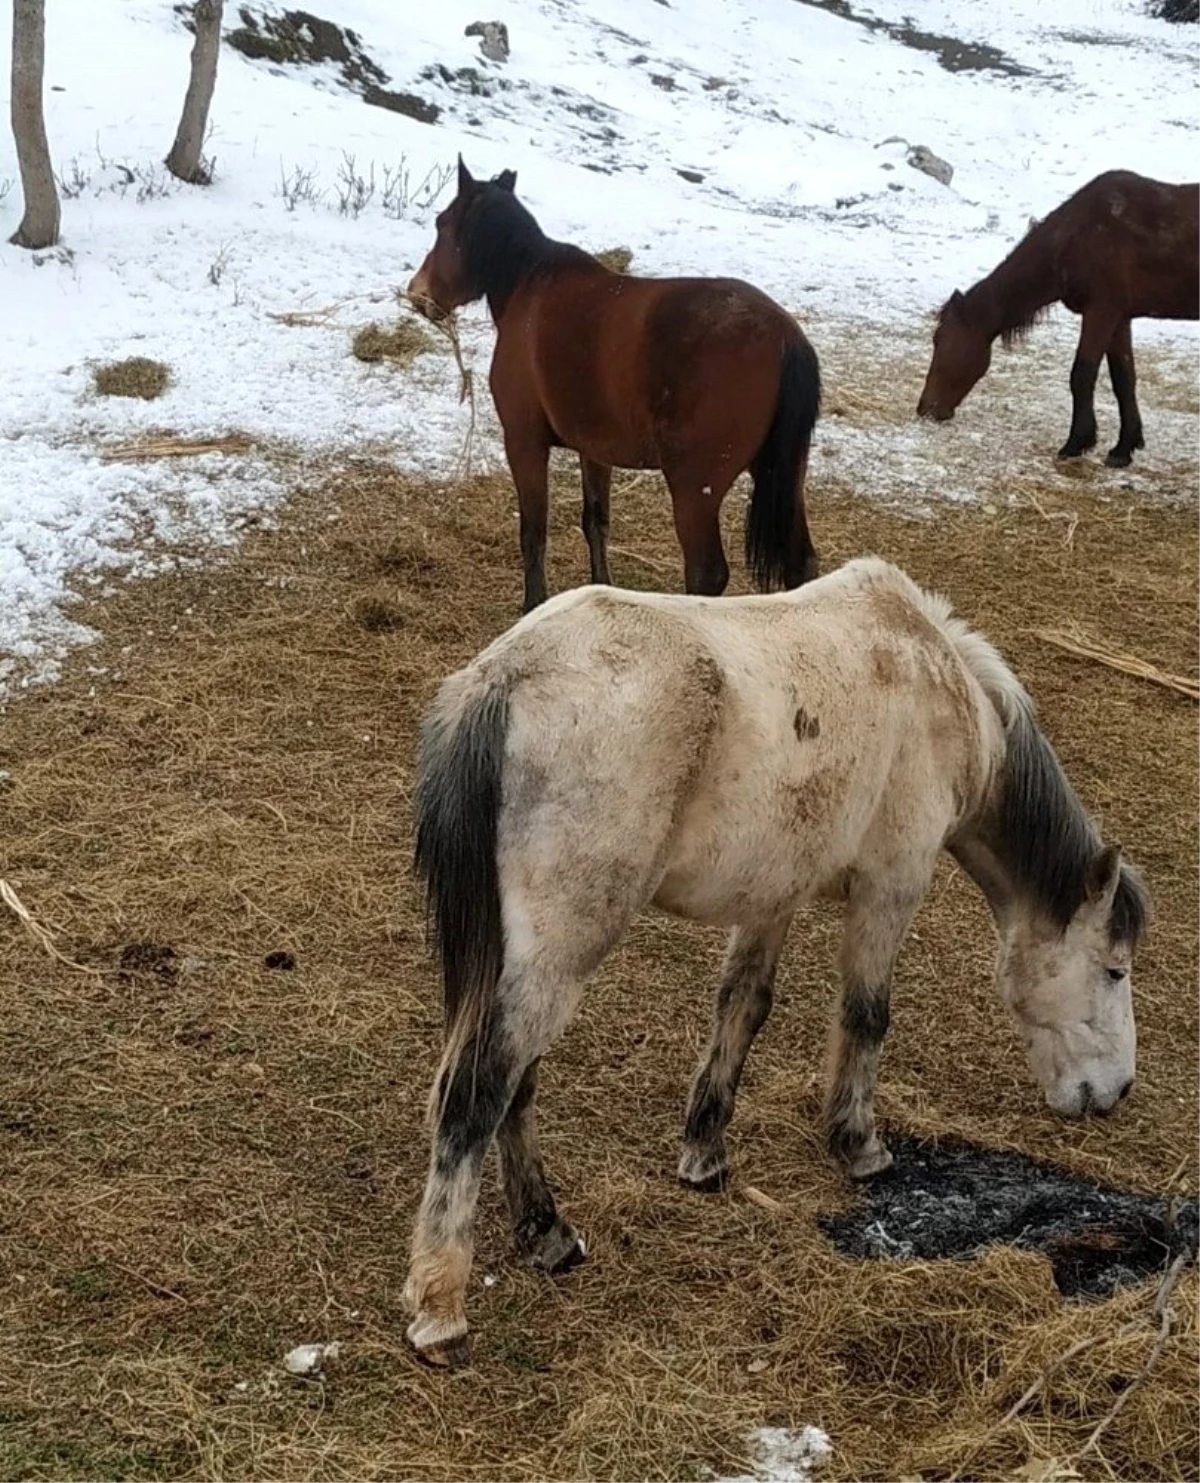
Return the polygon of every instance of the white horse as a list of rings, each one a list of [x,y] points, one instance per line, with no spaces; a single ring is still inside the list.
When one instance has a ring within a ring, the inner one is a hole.
[[[559,1271],[583,1258],[583,1242],[558,1213],[538,1153],[534,1107],[538,1061],[572,1019],[584,984],[646,905],[731,930],[709,1046],[691,1087],[679,1173],[686,1185],[712,1190],[726,1177],[725,1133],[748,1048],[769,1013],[775,969],[796,906],[821,894],[845,901],[842,988],[828,1117],[830,1147],[854,1178],[871,1176],[892,1162],[874,1127],[873,1101],[894,959],[945,848],[979,885],[993,910],[999,941],[997,981],[1050,1107],[1068,1116],[1111,1109],[1131,1089],[1136,1065],[1130,970],[1148,904],[1116,846],[1104,847],[1036,723],[1030,699],[993,647],[895,567],[867,558],[790,593],[733,599],[654,595],[596,586],[565,593],[529,615],[444,683],[423,728],[416,795],[418,868],[425,877],[443,972],[447,1043],[431,1097],[432,1163],[416,1226],[406,1297],[414,1316],[407,1335],[424,1359],[450,1365],[467,1356],[465,1298],[483,1156],[496,1136],[518,1247],[534,1265]]]

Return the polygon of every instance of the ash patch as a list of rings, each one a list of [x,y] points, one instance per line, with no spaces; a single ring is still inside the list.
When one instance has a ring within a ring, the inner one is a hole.
[[[903,1137],[891,1142],[896,1165],[868,1187],[863,1202],[848,1214],[822,1218],[818,1225],[842,1252],[858,1257],[924,1260],[970,1256],[997,1242],[1047,1254],[1059,1290],[1068,1297],[1101,1298],[1157,1272],[1184,1250],[1196,1261],[1198,1228],[1197,1200],[1177,1201],[1104,1186],[1017,1154],[963,1146],[934,1145]]]

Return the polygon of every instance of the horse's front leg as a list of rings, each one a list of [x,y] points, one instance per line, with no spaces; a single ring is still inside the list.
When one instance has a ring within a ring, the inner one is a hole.
[[[582,528],[589,549],[591,582],[607,585],[611,583],[607,557],[611,476],[611,467],[590,460],[580,454],[580,463],[583,500],[582,507]]]
[[[521,550],[524,572],[524,595],[523,612],[527,613],[546,600],[545,555],[548,512],[548,474],[549,440],[531,429],[522,429],[511,432],[505,427],[506,454],[518,496]]]
[[[1107,453],[1106,464],[1110,467],[1127,467],[1131,463],[1133,450],[1144,448],[1143,428],[1136,396],[1136,374],[1133,353],[1130,320],[1123,320],[1114,333],[1107,352],[1107,362],[1112,386],[1120,414],[1120,430],[1117,444]]]
[[[1070,376],[1070,386],[1073,404],[1072,421],[1068,439],[1056,455],[1061,459],[1076,457],[1095,446],[1097,439],[1097,427],[1094,405],[1094,392],[1101,359],[1107,351],[1117,324],[1115,316],[1108,310],[1089,309],[1084,312],[1079,343]]]
[[[867,1178],[888,1168],[893,1159],[875,1130],[874,1106],[879,1060],[889,1022],[891,981],[894,961],[916,909],[927,890],[929,875],[925,873],[918,884],[897,887],[893,882],[879,887],[862,877],[853,885],[847,905],[841,954],[842,989],[834,1038],[832,1074],[826,1108],[829,1147],[853,1179]]]
[[[703,1193],[722,1189],[728,1172],[724,1133],[733,1113],[736,1092],[750,1046],[769,1014],[772,1005],[774,977],[791,916],[790,911],[764,929],[737,928],[731,935],[717,996],[710,1043],[693,1080],[686,1117],[683,1149],[678,1174],[681,1183]]]

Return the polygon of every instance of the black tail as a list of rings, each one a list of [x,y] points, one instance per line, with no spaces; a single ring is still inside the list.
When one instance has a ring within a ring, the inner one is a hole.
[[[813,347],[802,337],[784,348],[776,409],[770,428],[753,464],[753,493],[747,516],[745,534],[746,563],[762,591],[801,580],[800,574],[790,571],[791,549],[796,513],[796,486],[802,461],[807,457],[820,405],[821,390],[819,364]]]
[[[509,710],[507,689],[497,685],[471,697],[450,721],[437,708],[427,717],[421,733],[415,796],[416,830],[415,866],[426,882],[430,923],[443,974],[445,1025],[449,1034],[465,1011],[481,1015],[495,989],[503,962],[503,936],[496,850],[503,761]]]

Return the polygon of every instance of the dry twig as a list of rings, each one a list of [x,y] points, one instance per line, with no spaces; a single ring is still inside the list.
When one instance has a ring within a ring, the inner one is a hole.
[[[1169,688],[1193,700],[1200,701],[1200,683],[1188,677],[1166,672],[1132,654],[1112,648],[1077,631],[1069,632],[1036,628],[1028,631],[1049,644],[1117,671]]]
[[[35,919],[6,878],[0,878],[0,901],[4,902],[22,923],[30,934],[49,955],[71,969],[88,974],[99,974],[100,970],[77,963],[59,950],[50,932]]]
[[[974,1440],[969,1453],[949,1479],[947,1483],[957,1483],[966,1468],[983,1447],[1010,1424],[1061,1369],[1076,1356],[1103,1343],[1114,1341],[1144,1327],[1144,1317],[1140,1315],[1115,1329],[1091,1335],[1071,1345],[1044,1368],[1000,1420]],[[1111,1409],[1093,1431],[1084,1445],[1067,1463],[1074,1462],[1092,1448],[1132,1395],[1143,1383],[1157,1363],[1169,1334],[1171,1318],[1169,1299],[1190,1254],[1185,1250],[1177,1256],[1159,1286],[1150,1316],[1160,1318],[1159,1334],[1145,1364]]]
[[[252,440],[244,434],[233,434],[213,439],[188,439],[172,437],[150,437],[101,448],[101,459],[105,462],[121,461],[127,462],[165,458],[196,456],[209,453],[235,454],[249,451],[253,445]]]
[[[1077,512],[1071,511],[1048,511],[1041,503],[1035,495],[1029,492],[1028,497],[1031,503],[1041,517],[1048,522],[1063,521],[1067,523],[1063,544],[1069,549],[1073,547],[1074,538],[1079,522],[1079,516]]]
[[[1170,1305],[1170,1299],[1190,1254],[1185,1250],[1177,1255],[1160,1284],[1151,1315],[1159,1318],[1159,1330],[1145,1362],[1140,1370],[1118,1397],[1113,1406],[1092,1431],[1084,1445],[1072,1460],[1076,1460],[1094,1448],[1103,1434],[1135,1393],[1147,1380],[1159,1361],[1170,1334],[1173,1315]]]

